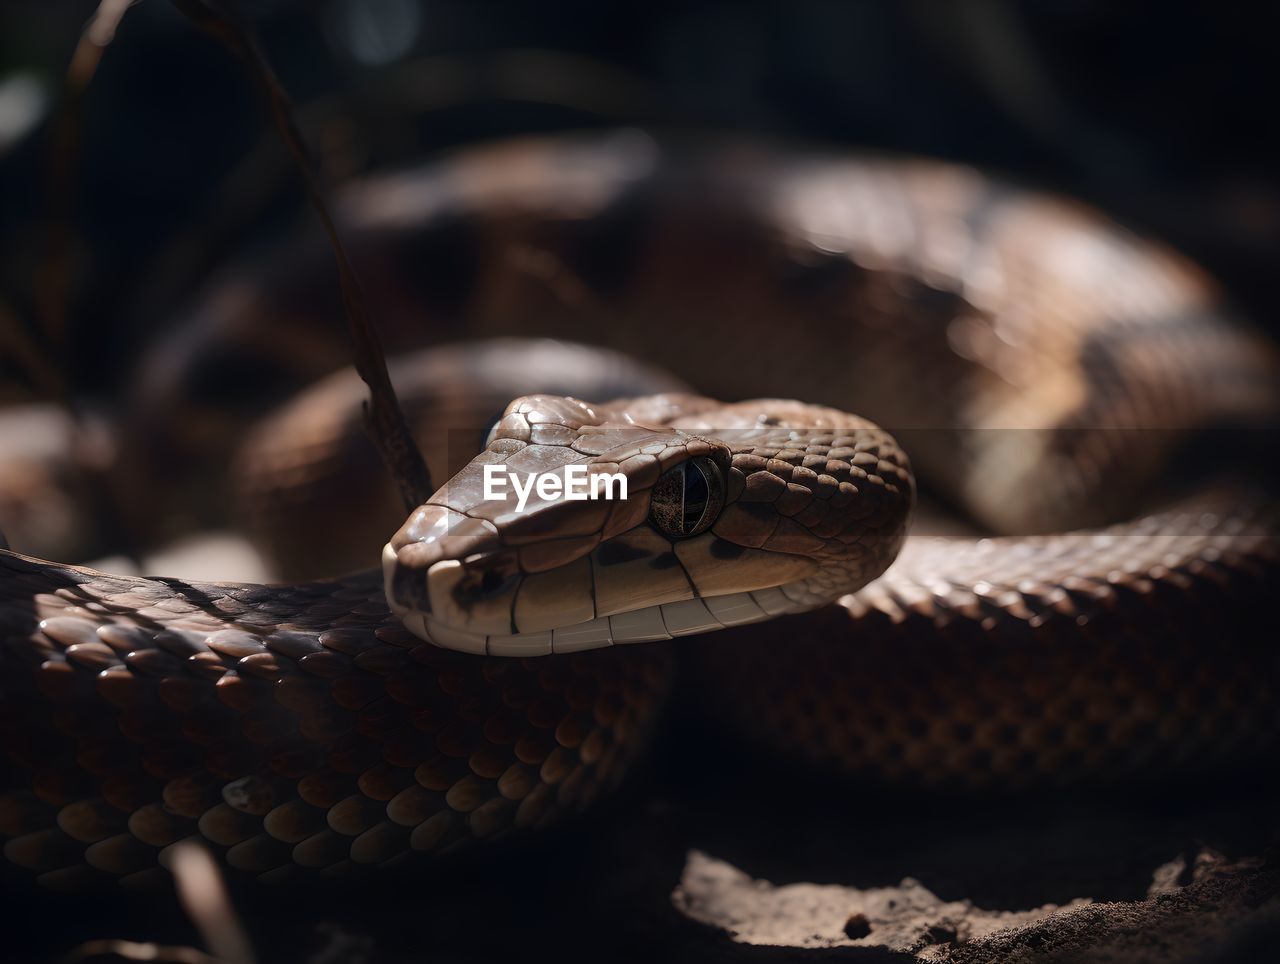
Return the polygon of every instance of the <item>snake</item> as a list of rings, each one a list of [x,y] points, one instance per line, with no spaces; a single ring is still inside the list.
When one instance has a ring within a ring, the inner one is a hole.
[[[505,141],[355,183],[338,200],[338,221],[371,285],[392,349],[435,343],[446,361],[408,357],[425,393],[475,392],[496,364],[511,378],[564,359],[566,391],[547,383],[518,393],[431,499],[355,550],[361,569],[347,575],[268,585],[120,575],[0,550],[0,832],[8,865],[52,888],[162,885],[174,846],[198,838],[240,876],[267,882],[396,867],[567,820],[619,783],[654,732],[678,658],[707,714],[757,747],[761,780],[771,759],[811,767],[851,794],[864,781],[984,792],[1238,772],[1267,765],[1280,741],[1280,658],[1269,634],[1280,563],[1274,491],[1259,464],[1280,407],[1277,354],[1192,262],[1081,204],[944,162],[726,141],[693,142],[627,130]],[[216,278],[135,379],[138,400],[125,440],[125,486],[160,525],[174,499],[194,499],[248,429],[226,400],[276,399],[344,361],[335,306],[324,306],[320,249],[303,247]],[[284,478],[327,478],[352,420],[294,413],[294,430],[254,445],[257,494]],[[626,498],[487,495],[488,470],[530,477],[568,471],[626,480]],[[349,530],[365,508],[340,504],[314,515],[290,559],[305,569],[328,532]],[[916,502],[924,491],[973,520],[969,528],[924,529]],[[210,378],[210,357],[240,365],[253,347],[261,378]]]

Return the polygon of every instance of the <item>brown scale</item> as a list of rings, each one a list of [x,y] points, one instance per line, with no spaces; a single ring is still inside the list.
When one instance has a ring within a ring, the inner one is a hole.
[[[526,722],[502,709],[501,692],[520,690],[519,678],[547,668],[486,666],[421,646],[387,619],[373,583],[368,590],[343,590],[348,627],[311,635],[286,627],[256,634],[246,626],[278,627],[264,612],[283,610],[280,601],[250,590],[192,587],[203,609],[238,617],[224,629],[200,632],[115,626],[103,633],[85,617],[54,617],[37,636],[70,657],[36,673],[66,679],[42,695],[6,688],[4,735],[11,765],[40,764],[45,776],[30,776],[55,809],[20,791],[0,795],[12,861],[36,870],[50,887],[117,877],[136,887],[159,879],[145,874],[162,848],[195,831],[225,852],[229,866],[254,875],[271,875],[292,862],[335,872],[354,865],[383,864],[402,853],[456,846],[473,837],[492,837],[515,823],[518,804],[499,792],[496,782],[512,769]],[[63,578],[118,613],[120,599],[144,604],[155,621],[188,618],[195,605],[145,580],[88,580],[62,569],[46,585],[55,590]],[[395,701],[385,685],[405,665],[417,668],[417,684],[408,696],[436,718],[436,764],[418,764],[434,757],[411,707]],[[24,727],[20,708],[51,697],[63,707],[57,730]],[[4,561],[27,580],[5,581],[3,593],[29,591],[31,570],[16,556]],[[540,778],[516,773],[502,785],[523,800]],[[397,735],[411,761],[384,760],[383,741],[394,746]],[[501,744],[485,741],[483,727],[489,721],[507,731]],[[53,765],[65,740],[74,741],[75,757]],[[46,591],[39,605],[64,608],[68,600]],[[562,805],[547,801],[538,818],[553,818]],[[285,596],[305,601],[317,592],[303,587]],[[117,787],[104,797],[93,790],[108,781]],[[74,861],[84,861],[94,874],[74,873]],[[127,680],[103,680],[102,672],[128,674]],[[94,657],[75,659],[80,646]]]
[[[1182,560],[1180,581],[1151,581],[1141,588],[1093,585],[1066,608],[1033,592],[1024,597],[1023,618],[991,620],[987,605],[950,605],[937,584],[960,576],[930,569],[910,554],[888,576],[887,595],[926,571],[935,586],[933,617],[912,606],[892,615],[856,604],[787,620],[775,628],[792,639],[784,654],[765,626],[733,630],[707,639],[700,647],[701,661],[717,678],[705,688],[716,715],[778,750],[886,781],[996,788],[1052,783],[1107,782],[1170,772],[1201,772],[1257,762],[1280,734],[1272,703],[1280,676],[1280,658],[1263,643],[1259,604],[1277,588],[1275,537],[1263,536],[1246,545],[1229,571],[1197,554]],[[824,645],[823,640],[853,631],[855,619],[858,645],[850,647]],[[1205,659],[1205,640],[1213,640],[1214,659]]]

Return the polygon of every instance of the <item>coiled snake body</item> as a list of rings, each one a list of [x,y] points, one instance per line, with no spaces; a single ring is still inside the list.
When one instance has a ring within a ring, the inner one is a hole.
[[[541,334],[612,346],[662,366],[733,405],[682,392],[597,404],[537,394],[513,401],[482,453],[398,530],[383,553],[384,570],[282,587],[120,577],[0,552],[0,730],[6,758],[0,820],[7,858],[54,886],[157,879],[167,846],[194,834],[221,849],[231,866],[267,879],[390,863],[557,820],[619,779],[653,723],[676,645],[694,655],[708,710],[768,745],[835,772],[930,784],[1006,786],[1120,778],[1256,764],[1277,746],[1280,661],[1262,629],[1280,564],[1266,480],[1218,472],[1250,439],[1223,426],[1269,427],[1277,409],[1276,363],[1267,345],[1223,316],[1211,286],[1192,266],[1086,211],[936,163],[784,155],[746,146],[668,149],[635,132],[484,148],[417,173],[376,178],[347,195],[346,229],[381,270],[393,344],[416,326],[447,337]],[[627,501],[534,500],[525,513],[479,497],[483,464],[531,473],[578,463],[628,476]],[[284,282],[243,291],[237,304],[209,312],[162,354],[172,393],[207,346],[246,337],[245,318],[284,312],[295,295]],[[913,536],[885,576],[902,543],[915,489],[904,448],[925,482],[1000,537]],[[341,362],[321,334],[308,352],[312,375]],[[1113,520],[1158,491],[1166,504],[1123,524]],[[153,420],[136,437],[163,435]]]

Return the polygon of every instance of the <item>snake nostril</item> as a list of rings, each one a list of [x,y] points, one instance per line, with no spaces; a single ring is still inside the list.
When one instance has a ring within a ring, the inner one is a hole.
[[[505,580],[500,574],[493,570],[489,570],[484,573],[479,586],[480,594],[487,595],[494,593],[500,589]]]

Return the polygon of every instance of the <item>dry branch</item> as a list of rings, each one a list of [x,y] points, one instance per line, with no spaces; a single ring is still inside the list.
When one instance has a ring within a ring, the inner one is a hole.
[[[366,426],[396,482],[407,510],[415,508],[430,496],[433,490],[427,465],[405,422],[388,375],[384,353],[370,315],[365,297],[326,203],[315,169],[293,115],[292,104],[266,59],[253,30],[221,4],[205,0],[172,0],[175,6],[201,28],[215,37],[242,61],[263,97],[276,129],[291,154],[312,205],[320,219],[336,258],[349,333],[352,338],[355,368],[370,390],[370,400],[365,410]]]

